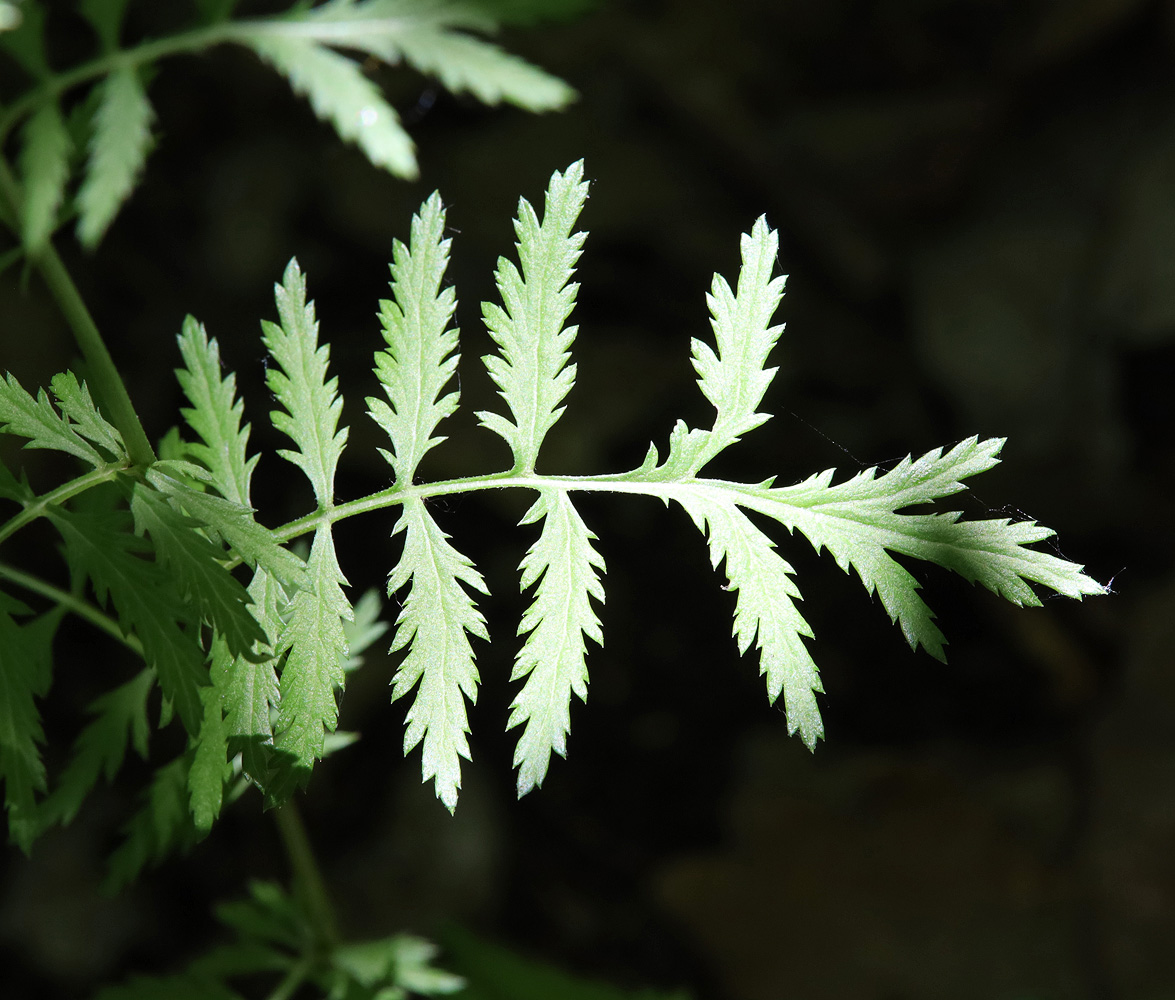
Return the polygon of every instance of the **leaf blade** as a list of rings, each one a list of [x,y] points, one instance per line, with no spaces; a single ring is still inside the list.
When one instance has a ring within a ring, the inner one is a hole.
[[[579,285],[569,282],[587,234],[571,232],[587,197],[588,183],[583,180],[583,160],[552,176],[547,189],[543,221],[525,199],[520,199],[515,225],[520,268],[500,257],[495,279],[503,306],[483,302],[483,319],[500,352],[482,358],[510,412],[511,420],[490,410],[477,413],[481,424],[501,436],[511,446],[517,471],[532,471],[545,435],[563,413],[560,404],[575,383],[576,367],[570,360],[570,350],[579,328],[563,326],[573,307]]]
[[[517,787],[519,797],[543,783],[552,751],[566,757],[566,738],[570,731],[570,702],[573,693],[586,702],[587,695],[586,637],[601,645],[603,641],[600,623],[590,599],[603,603],[604,591],[598,573],[606,569],[603,558],[591,543],[596,536],[588,529],[563,490],[544,490],[520,523],[543,521],[542,533],[521,563],[523,590],[537,584],[534,600],[519,625],[519,634],[530,633],[518,653],[510,680],[528,679],[513,701],[506,729],[524,725],[514,756],[514,766],[519,768]]]
[[[92,121],[93,129],[85,175],[77,195],[78,216],[77,237],[84,247],[91,250],[100,242],[124,201],[129,197],[145,162],[151,142],[150,127],[154,119],[154,114],[136,70],[130,66],[113,70],[100,86],[100,99]]]
[[[394,449],[388,457],[398,485],[410,486],[421,458],[445,438],[432,436],[438,424],[458,408],[459,391],[443,394],[458,365],[458,329],[448,327],[457,302],[452,288],[440,289],[447,265],[450,240],[444,239],[445,211],[438,194],[432,194],[411,221],[410,247],[395,240],[391,267],[393,300],[382,300],[380,316],[386,348],[375,353],[375,371],[389,402],[368,397],[369,414],[390,437]]]
[[[486,583],[470,561],[453,547],[418,498],[408,498],[393,533],[405,534],[403,553],[388,582],[389,597],[406,584],[411,584],[398,618],[392,653],[407,647],[409,651],[393,678],[392,702],[406,695],[420,683],[414,700],[406,715],[405,755],[423,741],[422,780],[434,779],[436,794],[451,812],[455,809],[460,787],[460,758],[471,759],[467,738],[469,727],[463,698],[475,703],[479,678],[468,636],[488,639],[485,621],[466,588],[487,594]]]

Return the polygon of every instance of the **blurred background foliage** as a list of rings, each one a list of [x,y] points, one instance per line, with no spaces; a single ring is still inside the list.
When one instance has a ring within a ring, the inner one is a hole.
[[[450,207],[465,402],[424,472],[438,478],[491,470],[508,459],[472,417],[493,395],[476,359],[490,344],[478,317],[520,193],[537,200],[550,173],[583,156],[592,183],[579,301],[579,382],[545,452],[545,471],[587,473],[633,467],[676,418],[705,419],[688,360],[689,336],[706,334],[705,290],[713,271],[736,272],[738,236],[762,212],[782,232],[781,267],[790,274],[777,379],[763,407],[779,415],[714,467],[788,482],[833,465],[846,474],[974,434],[1009,437],[1004,464],[959,499],[967,513],[1034,517],[1058,530],[1063,552],[1115,587],[1106,599],[1019,612],[941,572],[921,572],[950,643],[948,666],[910,652],[879,606],[801,540],[779,539],[797,569],[824,679],[828,740],[811,755],[793,739],[729,636],[731,604],[685,518],[639,499],[584,501],[609,566],[603,649],[592,652],[590,704],[574,708],[569,761],[555,763],[544,789],[515,804],[506,735],[519,561],[531,536],[516,527],[524,497],[474,497],[438,504],[443,525],[487,573],[491,635],[461,805],[451,820],[400,753],[403,707],[386,704],[394,661],[377,653],[349,683],[340,723],[364,738],[316,772],[303,808],[346,925],[359,936],[460,924],[573,972],[621,984],[687,989],[700,1000],[1161,998],[1175,981],[1175,726],[1175,509],[1175,7],[1166,0],[740,0],[552,5],[500,0],[512,15],[506,46],[568,80],[582,95],[569,112],[539,118],[452,98],[407,70],[379,73],[419,146],[422,180],[409,185],[376,172],[246,53],[227,50],[165,64],[151,88],[161,130],[142,185],[94,256],[61,246],[154,436],[176,419],[175,336],[186,311],[204,321],[241,379],[255,443],[271,449],[257,320],[273,315],[271,287],[292,254],[306,270],[353,425],[339,496],[349,499],[387,484],[376,428],[363,414],[392,237],[406,237],[410,212],[436,187]],[[266,816],[238,805],[205,843],[112,901],[98,895],[103,857],[137,788],[118,785],[25,859],[9,850],[0,877],[0,964],[22,998],[76,996],[130,968],[163,971],[217,935],[208,903],[240,894],[246,876],[284,878],[284,859]],[[69,334],[41,287],[3,274],[5,363],[29,386],[74,363]],[[77,699],[48,720],[51,739],[69,740],[88,698],[124,675],[119,656],[76,625],[58,644]],[[356,591],[381,584],[396,555],[389,524],[370,516],[341,524],[342,562]],[[272,454],[261,462],[254,499],[271,524],[305,512],[311,498]],[[141,4],[142,32],[169,15]]]

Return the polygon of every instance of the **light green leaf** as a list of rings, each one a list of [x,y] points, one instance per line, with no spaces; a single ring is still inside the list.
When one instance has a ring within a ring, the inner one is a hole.
[[[415,179],[418,171],[412,140],[400,124],[395,110],[383,98],[378,87],[365,77],[357,62],[313,42],[286,34],[281,35],[260,26],[240,39],[286,77],[295,93],[307,97],[316,115],[333,126],[342,140],[355,143],[373,164],[401,177]]]
[[[100,102],[94,115],[89,158],[84,179],[77,195],[79,214],[77,233],[79,241],[88,249],[93,249],[102,238],[123,202],[130,196],[145,161],[151,142],[150,128],[154,114],[135,69],[128,66],[113,71],[100,86]]]
[[[777,370],[764,365],[784,326],[769,324],[784,292],[785,277],[772,278],[778,247],[778,236],[761,216],[741,241],[742,262],[736,295],[722,276],[715,274],[707,299],[718,352],[699,339],[692,339],[692,359],[700,387],[717,412],[711,431],[691,430],[680,420],[671,437],[669,455],[660,477],[670,479],[692,476],[727,447],[770,418],[771,414],[754,412]]]
[[[280,691],[276,670],[277,656],[250,658],[239,656],[231,659],[223,676],[218,675],[218,662],[214,659],[212,673],[224,691],[227,733],[234,748],[240,749],[244,769],[251,779],[263,787],[268,783],[272,743],[271,710],[280,703]],[[259,567],[247,589],[253,602],[254,615],[269,637],[270,649],[274,648],[283,626],[281,615],[288,605],[288,599],[280,583]]]
[[[391,438],[392,453],[380,450],[393,469],[397,486],[410,486],[422,456],[445,439],[432,435],[441,420],[455,412],[460,398],[457,390],[441,396],[457,368],[458,329],[448,326],[457,302],[453,288],[440,289],[448,260],[449,240],[443,239],[445,212],[438,194],[434,193],[421,207],[411,224],[410,249],[398,240],[393,244],[392,300],[382,300],[380,312],[386,349],[375,352],[376,372],[389,402],[368,397],[369,414]]]
[[[406,584],[411,585],[399,615],[392,652],[409,647],[409,651],[393,678],[392,701],[405,696],[420,682],[413,703],[406,716],[405,755],[423,741],[422,780],[434,779],[436,794],[451,812],[455,809],[460,785],[460,757],[470,759],[467,735],[469,730],[464,697],[475,703],[479,679],[468,635],[488,639],[485,621],[465,587],[488,594],[485,582],[469,560],[449,544],[448,537],[438,527],[419,498],[409,498],[392,534],[405,533],[403,555],[389,578],[389,597]]]
[[[235,554],[251,566],[264,568],[267,572],[288,585],[298,587],[307,585],[306,567],[298,557],[277,542],[272,532],[254,520],[252,509],[214,495],[191,489],[169,473],[176,471],[174,463],[159,461],[148,472],[146,478],[159,492],[169,497],[201,526],[229,545]]]
[[[29,438],[25,447],[59,450],[71,454],[96,467],[106,464],[101,455],[79,435],[77,429],[65,418],[55,411],[44,389],[39,389],[36,400],[22,387],[14,375],[10,373],[4,379],[0,379],[0,431]]]
[[[28,254],[35,255],[46,245],[55,227],[57,216],[69,175],[69,156],[72,144],[56,102],[51,100],[45,102],[29,120],[23,130],[19,165],[24,197],[20,206],[21,239]]]
[[[348,429],[336,430],[343,403],[337,392],[337,378],[327,379],[329,347],[318,347],[318,330],[313,303],[306,303],[306,281],[295,260],[286,269],[282,284],[274,288],[280,323],[263,322],[264,342],[276,364],[268,369],[266,384],[286,410],[270,412],[274,427],[292,438],[299,450],[279,450],[279,454],[302,469],[311,482],[319,505],[327,508],[333,503],[335,470],[347,439]]]
[[[235,374],[230,373],[222,379],[219,346],[216,340],[209,338],[202,324],[189,315],[184,321],[178,341],[185,367],[176,370],[177,379],[191,406],[181,410],[186,423],[201,438],[201,442],[185,443],[184,450],[188,456],[209,471],[212,483],[224,498],[245,507],[250,507],[250,484],[259,456],[247,458],[246,451],[251,425],[240,426],[244,403],[236,398]]]
[[[88,710],[95,717],[82,731],[75,742],[72,756],[56,787],[40,806],[40,825],[42,829],[52,825],[70,823],[101,775],[110,783],[121,768],[129,742],[142,759],[147,757],[150,727],[147,716],[147,699],[155,685],[155,671],[146,667],[131,680],[94,700]]]
[[[519,770],[517,786],[519,797],[542,783],[547,772],[551,750],[566,757],[566,737],[570,729],[570,704],[572,692],[587,701],[586,636],[601,645],[603,640],[599,622],[590,599],[604,602],[604,592],[597,570],[604,571],[604,558],[591,546],[595,535],[589,531],[564,491],[545,490],[520,523],[543,521],[542,533],[522,562],[522,589],[538,584],[534,601],[519,625],[519,634],[530,633],[517,656],[511,680],[528,679],[512,703],[507,729],[526,723],[512,761]]]
[[[568,284],[587,234],[571,232],[587,196],[588,184],[582,180],[583,162],[578,160],[562,174],[554,172],[548,186],[542,223],[529,202],[521,198],[515,226],[521,271],[504,258],[499,258],[495,281],[504,307],[483,302],[483,318],[501,353],[482,358],[510,411],[513,422],[494,412],[479,411],[480,423],[501,436],[513,450],[516,472],[532,472],[544,436],[564,412],[560,404],[574,384],[576,366],[568,361],[578,327],[563,327],[574,305],[578,284]]]
[[[324,734],[335,731],[338,713],[336,689],[341,691],[345,682],[344,666],[349,656],[342,622],[353,618],[352,609],[341,588],[347,584],[338,564],[329,524],[316,529],[308,564],[312,589],[298,590],[291,599],[287,620],[279,636],[276,653],[287,654],[281,673],[279,716],[275,744],[278,751],[293,755],[300,783],[305,782],[315,761],[323,756]]]
[[[91,578],[98,602],[104,604],[109,594],[123,628],[140,639],[147,663],[156,670],[163,693],[173,703],[190,735],[198,734],[204,716],[198,689],[208,683],[192,611],[175,588],[172,578],[157,562],[142,556],[151,551],[145,540],[134,534],[125,513],[68,512],[58,506],[45,512],[65,540],[66,556],[75,575]]]
[[[677,498],[701,532],[708,536],[713,568],[724,563],[730,589],[738,591],[733,630],[741,653],[746,654],[753,641],[760,651],[760,675],[765,675],[770,702],[774,703],[782,691],[789,735],[798,732],[810,750],[825,733],[815,695],[823,691],[817,669],[801,637],[812,638],[812,631],[794,604],[801,597],[792,577],[794,569],[776,553],[774,545],[736,505],[733,495],[720,500],[700,492],[696,495],[683,493]]]
[[[226,640],[234,655],[248,655],[256,643],[265,644],[267,636],[248,611],[249,598],[245,589],[229,572],[222,561],[226,554],[199,530],[200,524],[174,508],[163,494],[141,482],[133,487],[131,506],[137,532],[149,534],[162,565],[169,570],[185,597],[192,600],[203,616]]]
[[[438,78],[445,87],[456,92],[470,92],[489,105],[505,101],[535,112],[564,107],[576,94],[566,83],[485,41],[454,29],[469,28],[486,32],[495,30],[495,21],[478,5],[442,2],[423,4],[409,0],[332,0],[308,11],[300,11],[269,26],[271,31],[372,54],[390,65],[402,61]]]
[[[563,108],[575,98],[575,91],[569,85],[520,58],[505,52],[496,45],[464,33],[421,27],[406,30],[394,39],[394,43],[408,63],[423,72],[433,75],[450,91],[470,93],[484,103],[493,105],[504,101],[533,112]]]
[[[232,654],[224,640],[218,634],[213,640],[210,672],[213,683],[200,691],[205,713],[198,739],[193,741],[191,766],[187,778],[189,806],[196,829],[202,832],[208,832],[220,813],[223,801],[225,783],[233,775],[233,768],[228,759],[228,731],[224,714],[225,691],[222,686]]]
[[[0,592],[0,777],[5,787],[5,802],[10,840],[28,854],[38,831],[36,793],[46,790],[45,771],[39,748],[44,736],[36,700],[47,695],[52,675],[52,640],[61,615],[60,609],[25,624],[18,624],[11,615],[29,613],[27,609]]]
[[[843,570],[855,569],[870,593],[877,592],[892,620],[897,621],[912,648],[920,644],[937,659],[945,659],[943,634],[933,623],[933,614],[918,594],[920,583],[889,554],[893,552],[938,563],[1018,604],[1040,604],[1029,583],[1038,582],[1072,598],[1105,593],[1107,589],[1081,572],[1081,566],[1025,546],[1049,538],[1052,532],[1031,522],[1011,523],[1007,520],[960,521],[960,512],[900,514],[899,509],[963,491],[963,480],[993,467],[1004,440],[971,437],[945,453],[938,448],[914,460],[908,457],[879,478],[875,467],[833,487],[832,469],[789,488],[748,488],[738,502],[803,533],[818,551],[827,547]]]
[[[79,382],[71,370],[53,376],[50,385],[61,412],[71,422],[78,433],[104,450],[113,461],[120,462],[126,459],[126,450],[120,432],[102,417],[92,399],[87,384]]]

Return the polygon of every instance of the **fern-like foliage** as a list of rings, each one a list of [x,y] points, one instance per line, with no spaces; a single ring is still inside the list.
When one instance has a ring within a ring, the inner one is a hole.
[[[542,211],[522,199],[515,224],[517,260],[497,263],[498,303],[483,304],[482,315],[498,351],[482,360],[504,408],[479,414],[481,425],[505,441],[513,454],[507,470],[436,482],[420,479],[421,464],[445,439],[439,425],[459,408],[457,298],[445,275],[451,249],[441,197],[429,196],[392,252],[390,297],[382,303],[373,365],[383,395],[367,399],[368,413],[387,437],[388,488],[342,503],[335,497],[335,475],[348,443],[340,393],[302,271],[292,261],[275,290],[277,322],[263,322],[273,426],[292,444],[277,453],[306,475],[314,510],[278,530],[262,525],[250,503],[256,461],[234,377],[223,372],[217,342],[191,317],[178,336],[186,434],[171,433],[162,457],[146,468],[134,464],[85,384],[66,371],[33,396],[12,374],[0,381],[0,430],[35,448],[61,451],[81,469],[77,477],[44,493],[0,465],[0,497],[15,510],[0,526],[0,542],[43,517],[61,536],[69,589],[0,561],[0,767],[11,838],[25,848],[47,826],[71,821],[94,784],[119,770],[129,749],[147,757],[152,728],[177,716],[187,736],[184,752],[159,766],[112,862],[112,884],[203,836],[227,804],[252,784],[277,805],[307,780],[316,761],[352,738],[337,731],[339,695],[363,648],[379,636],[378,602],[368,597],[352,607],[332,528],[342,518],[388,512],[388,592],[401,602],[391,649],[401,656],[390,696],[407,702],[404,752],[421,747],[422,774],[450,810],[459,800],[462,760],[471,757],[468,705],[478,697],[477,643],[488,640],[485,579],[427,504],[430,498],[489,489],[521,488],[535,497],[520,524],[537,533],[520,561],[520,587],[529,593],[511,679],[519,685],[504,726],[519,732],[514,759],[520,796],[544,783],[554,755],[567,754],[571,701],[589,694],[588,647],[603,644],[604,557],[574,502],[577,492],[644,494],[684,509],[735,597],[733,632],[739,653],[756,652],[770,702],[782,698],[787,727],[812,748],[825,734],[817,697],[823,690],[794,572],[782,548],[797,533],[859,577],[914,646],[943,660],[946,642],[902,557],[934,562],[1020,605],[1039,604],[1036,585],[1076,599],[1105,591],[1078,566],[1035,546],[1051,533],[1032,522],[963,519],[959,511],[926,509],[996,464],[1003,440],[974,438],[837,482],[831,469],[791,486],[706,478],[704,466],[770,418],[760,407],[775,370],[767,360],[783,329],[772,321],[784,288],[775,271],[777,236],[761,218],[741,239],[741,270],[733,283],[716,276],[707,299],[714,339],[691,342],[699,388],[715,410],[710,428],[673,427],[664,459],[654,445],[639,469],[585,477],[537,472],[542,445],[574,389],[574,269],[586,237],[575,228],[589,189],[579,162],[550,179]],[[75,613],[122,642],[144,662],[138,674],[96,699],[64,770],[51,776],[42,764],[38,701],[50,692],[53,630],[63,612]],[[315,17],[354,30],[374,2],[315,7]],[[289,546],[302,535],[310,541],[302,559]],[[761,526],[772,521],[787,530],[774,539]]]
[[[128,0],[81,0],[76,7],[95,34],[100,56],[56,74],[45,49],[45,0],[25,0],[17,7],[0,4],[0,48],[36,85],[0,112],[0,146],[19,125],[19,190],[6,192],[14,212],[24,250],[34,258],[42,252],[56,228],[72,214],[77,214],[76,237],[88,249],[99,243],[140,178],[154,141],[155,114],[147,91],[154,64],[162,55],[201,51],[221,43],[246,47],[280,74],[341,139],[358,147],[374,165],[400,177],[414,178],[418,173],[414,142],[394,109],[355,57],[414,68],[454,93],[465,93],[488,104],[509,103],[536,113],[561,108],[576,96],[567,84],[482,38],[498,26],[485,11],[457,0],[328,0],[315,6],[298,0],[284,12],[261,18],[231,20],[232,2],[198,2],[196,23],[165,40],[151,39],[137,46],[120,48]],[[67,122],[60,109],[63,90],[89,87],[76,116],[80,131]],[[75,164],[72,153],[83,144],[86,156]],[[14,19],[6,24],[1,13],[7,9]]]

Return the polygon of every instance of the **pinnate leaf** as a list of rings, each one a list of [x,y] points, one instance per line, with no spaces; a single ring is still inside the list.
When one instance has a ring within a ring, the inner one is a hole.
[[[671,437],[669,457],[660,475],[669,479],[695,475],[713,457],[770,418],[770,414],[755,412],[777,370],[764,365],[784,326],[770,323],[783,295],[785,280],[783,276],[772,277],[778,248],[778,236],[760,216],[749,233],[741,237],[742,262],[736,292],[716,273],[707,299],[717,350],[696,337],[691,341],[693,365],[697,373],[699,387],[717,411],[712,430],[692,430],[679,421]]]
[[[79,429],[54,409],[44,389],[40,389],[35,399],[24,389],[14,375],[10,373],[0,381],[0,430],[29,439],[24,447],[52,449],[66,452],[96,467],[105,464],[102,455],[79,434]]]
[[[181,411],[189,427],[200,437],[201,441],[185,444],[185,454],[208,470],[211,482],[225,499],[245,507],[250,506],[250,484],[259,456],[247,459],[246,450],[251,426],[242,426],[243,402],[236,398],[235,376],[231,373],[222,378],[219,345],[192,316],[187,316],[184,321],[178,341],[185,367],[176,370],[177,378],[191,405]]]
[[[20,209],[21,239],[27,251],[34,256],[45,246],[56,225],[57,212],[62,201],[69,174],[69,156],[72,144],[56,101],[46,101],[30,118],[23,130],[19,165],[23,189],[23,198]]]
[[[147,757],[150,727],[147,716],[147,699],[155,684],[155,672],[146,667],[129,681],[94,700],[89,709],[94,718],[78,735],[70,762],[52,792],[41,806],[41,827],[70,823],[101,775],[109,782],[123,765],[128,742],[142,759]]]
[[[333,502],[335,470],[347,439],[347,429],[336,430],[343,403],[337,392],[337,378],[328,379],[329,347],[318,345],[318,330],[313,303],[306,303],[306,280],[295,261],[290,261],[281,284],[274,288],[280,323],[263,322],[264,342],[276,364],[267,373],[267,384],[286,411],[272,411],[271,419],[275,428],[292,438],[299,450],[282,449],[279,454],[302,469],[311,482],[319,505],[328,506]]]
[[[604,593],[598,571],[604,571],[604,560],[591,543],[596,536],[589,531],[564,491],[544,490],[521,523],[543,522],[542,534],[521,563],[523,590],[538,584],[534,601],[520,624],[519,633],[530,633],[518,654],[511,680],[526,678],[526,683],[513,702],[507,729],[526,724],[514,754],[514,765],[519,768],[517,792],[520,796],[542,783],[548,768],[551,751],[566,756],[566,737],[570,729],[569,711],[572,691],[586,702],[588,677],[585,636],[602,645],[601,628],[590,599],[604,602]]]
[[[438,194],[434,193],[413,218],[409,248],[398,240],[394,242],[391,287],[393,300],[382,300],[380,316],[386,348],[375,353],[376,371],[388,401],[368,397],[369,414],[391,438],[392,452],[381,451],[392,466],[398,486],[410,486],[421,458],[445,438],[432,436],[439,422],[458,408],[459,392],[443,393],[457,367],[458,330],[448,326],[457,302],[453,288],[440,289],[448,260],[449,240],[444,239],[445,212]]]
[[[564,412],[560,404],[574,384],[576,367],[568,361],[578,327],[563,327],[575,303],[578,284],[568,284],[587,234],[572,232],[587,195],[588,183],[583,180],[583,162],[578,160],[563,173],[554,173],[547,189],[543,221],[525,199],[521,199],[515,225],[520,268],[500,257],[495,280],[504,306],[483,303],[483,318],[501,353],[482,358],[511,414],[512,421],[490,410],[478,413],[481,424],[499,434],[512,448],[517,471],[532,471],[544,436]]]
[[[401,177],[414,179],[418,174],[413,142],[401,125],[393,107],[384,100],[378,87],[365,77],[357,62],[314,42],[260,27],[243,39],[258,55],[285,76],[295,93],[307,97],[316,115],[331,124],[342,140],[356,144],[373,164]]]
[[[53,636],[61,616],[59,609],[26,623],[18,623],[14,617],[29,614],[27,608],[0,592],[0,776],[5,788],[5,804],[10,839],[28,853],[37,834],[36,793],[45,791],[46,780],[39,745],[45,740],[36,700],[46,695],[51,677]]]
[[[200,524],[174,508],[165,495],[142,483],[136,483],[132,494],[131,507],[137,531],[149,534],[162,565],[170,571],[185,597],[193,601],[203,616],[226,640],[231,651],[237,655],[247,655],[257,643],[265,644],[267,636],[248,611],[249,597],[244,587],[228,571],[222,561],[226,553],[199,530]]]
[[[470,759],[467,735],[469,730],[464,697],[475,703],[479,678],[468,636],[488,639],[485,621],[465,588],[488,594],[485,582],[469,560],[455,549],[429,514],[420,498],[408,498],[394,532],[405,534],[403,555],[389,578],[389,597],[406,584],[411,584],[399,615],[392,651],[409,648],[393,679],[392,701],[404,696],[420,683],[408,715],[403,751],[407,754],[423,741],[422,780],[433,778],[437,795],[450,811],[455,810],[460,784],[460,758]]]
[[[1029,522],[1011,523],[1006,519],[961,521],[959,512],[902,514],[901,508],[934,500],[964,490],[963,480],[997,465],[1002,439],[979,440],[973,436],[945,453],[937,448],[915,460],[908,457],[881,477],[873,467],[836,486],[832,485],[832,469],[791,487],[747,491],[741,503],[803,533],[818,551],[826,547],[843,570],[855,569],[869,593],[877,592],[891,619],[898,622],[911,647],[922,646],[937,659],[945,659],[945,640],[919,593],[920,583],[891,556],[891,552],[935,562],[1018,604],[1040,604],[1029,583],[1038,582],[1072,598],[1105,593],[1105,588],[1081,572],[1081,566],[1026,546],[1047,539],[1053,532]]]
[[[324,736],[335,731],[338,712],[336,691],[343,688],[348,651],[342,622],[353,618],[352,609],[341,588],[346,582],[339,567],[329,526],[316,530],[308,562],[311,588],[297,591],[291,599],[286,621],[280,633],[276,653],[287,654],[280,678],[280,713],[275,744],[278,751],[294,756],[299,781],[304,782],[315,761],[323,756]]]
[[[712,564],[716,570],[723,563],[730,588],[738,593],[733,627],[740,653],[745,654],[753,642],[760,650],[760,674],[765,675],[770,702],[774,703],[782,691],[789,735],[798,732],[810,750],[825,733],[815,694],[823,691],[816,666],[801,638],[814,635],[796,607],[800,594],[792,578],[794,569],[776,553],[773,541],[763,534],[737,506],[732,496],[724,500],[699,492],[695,494],[683,493],[678,499],[699,529],[709,537]]]
[[[77,196],[79,215],[77,234],[80,242],[90,250],[99,243],[123,203],[129,196],[144,165],[151,141],[150,128],[154,114],[136,70],[130,66],[116,69],[100,84],[100,101],[93,118],[89,157],[85,176]]]
[[[207,672],[203,664],[203,653],[193,631],[196,625],[191,609],[174,586],[171,575],[153,559],[143,557],[151,551],[150,546],[130,530],[129,518],[123,513],[68,512],[59,507],[46,512],[65,540],[67,557],[75,573],[90,579],[100,603],[105,603],[108,594],[125,631],[136,635],[142,644],[147,663],[155,668],[164,695],[173,703],[190,735],[198,733],[204,717],[198,689],[207,683]]]

